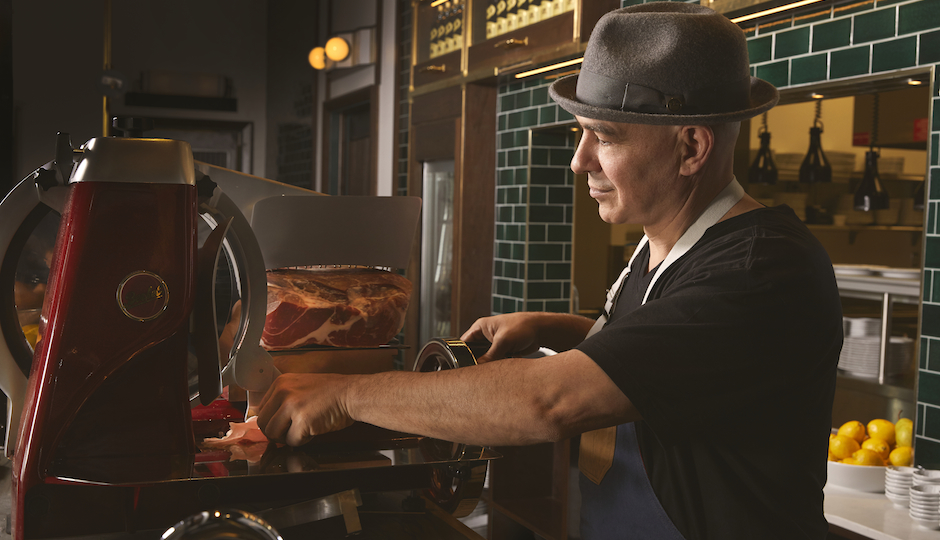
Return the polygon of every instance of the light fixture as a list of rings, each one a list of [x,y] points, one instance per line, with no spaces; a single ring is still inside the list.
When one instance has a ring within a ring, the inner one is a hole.
[[[734,23],[738,23],[778,13],[818,2],[823,0],[803,0],[785,5],[746,15],[729,20]]]
[[[341,37],[336,36],[331,38],[326,42],[325,49],[326,57],[335,62],[340,62],[344,60],[348,57],[350,50],[350,45],[346,40]]]
[[[919,86],[923,84],[923,81],[916,79],[910,78],[912,79],[908,79],[907,84],[911,86]]]
[[[799,181],[805,183],[822,183],[831,182],[832,176],[832,168],[821,146],[821,136],[823,124],[820,119],[821,115],[821,101],[817,101],[813,127],[810,130],[810,147],[801,165],[799,172]]]
[[[770,147],[770,143],[771,135],[767,129],[767,113],[763,113],[763,122],[758,131],[758,135],[761,141],[757,155],[749,170],[749,183],[775,184],[778,177],[778,171],[773,159]]]
[[[870,139],[870,149],[865,155],[865,168],[862,179],[854,195],[854,209],[861,211],[868,211],[889,209],[890,198],[888,193],[881,184],[877,164],[879,155],[874,148],[876,143],[878,132],[879,94],[874,94],[872,133]]]
[[[322,70],[326,67],[325,56],[325,49],[322,47],[314,47],[310,52],[308,56],[308,61],[312,67],[318,70]]]
[[[539,68],[519,73],[513,76],[516,78],[523,78],[534,75],[578,64],[583,61],[583,57],[562,62]]]

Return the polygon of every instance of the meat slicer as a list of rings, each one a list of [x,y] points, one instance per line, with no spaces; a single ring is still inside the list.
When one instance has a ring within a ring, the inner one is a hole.
[[[93,138],[75,150],[66,134],[58,134],[54,159],[28,175],[0,203],[0,387],[8,397],[5,451],[13,460],[12,537],[20,539],[162,531],[192,515],[218,508],[235,508],[269,520],[285,536],[308,534],[312,527],[337,528],[330,515],[343,515],[339,536],[364,528],[356,507],[371,504],[375,494],[406,492],[430,500],[435,512],[466,513],[479,495],[488,460],[497,456],[488,449],[439,441],[358,424],[295,449],[268,444],[259,460],[239,459],[230,452],[201,450],[191,408],[213,404],[228,385],[248,390],[248,409],[278,374],[271,356],[259,344],[265,316],[267,260],[281,256],[285,248],[270,247],[287,231],[264,225],[261,246],[247,217],[256,202],[274,197],[319,196],[312,192],[193,161],[188,142],[130,137]],[[18,261],[36,226],[56,214],[60,217],[35,341],[24,334],[14,291]],[[229,269],[242,308],[233,351],[219,351],[219,318],[217,278]],[[418,355],[417,370],[453,369],[475,362],[473,352],[462,342],[439,339],[428,343]]]

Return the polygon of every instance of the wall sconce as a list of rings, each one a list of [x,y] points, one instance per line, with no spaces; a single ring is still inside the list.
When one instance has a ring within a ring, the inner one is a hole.
[[[865,155],[865,167],[863,177],[854,195],[854,209],[862,211],[884,210],[890,208],[890,196],[881,184],[877,164],[879,156],[875,149],[878,133],[879,107],[879,94],[874,94],[872,132],[869,151]]]
[[[807,183],[831,182],[832,176],[832,168],[822,149],[821,143],[822,123],[820,119],[821,115],[821,100],[816,101],[816,109],[813,127],[810,130],[810,147],[801,165],[799,172],[799,181]]]
[[[375,63],[376,59],[376,50],[374,36],[375,28],[369,27],[346,33],[337,34],[329,39],[323,47],[319,46],[312,49],[308,55],[308,61],[312,67],[318,70],[350,67]]]
[[[763,113],[763,122],[757,133],[761,142],[756,157],[749,170],[749,183],[775,184],[778,178],[778,171],[773,159],[770,144],[771,135],[767,127],[767,112]]]

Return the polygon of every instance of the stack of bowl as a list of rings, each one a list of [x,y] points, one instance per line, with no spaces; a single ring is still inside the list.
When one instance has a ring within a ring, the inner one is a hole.
[[[909,507],[910,493],[910,489],[913,484],[913,473],[916,469],[912,467],[905,467],[889,466],[885,472],[885,496],[897,506],[903,508]]]
[[[940,528],[940,481],[929,482],[925,483],[918,483],[918,471],[914,471],[914,484],[910,489],[909,512],[911,517],[916,523],[922,527],[935,530]],[[937,471],[925,471],[928,472],[939,472]],[[933,477],[936,479],[940,477]]]

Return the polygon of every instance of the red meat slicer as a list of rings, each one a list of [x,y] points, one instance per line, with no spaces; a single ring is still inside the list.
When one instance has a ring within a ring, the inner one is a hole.
[[[198,450],[190,409],[193,399],[210,404],[227,384],[236,384],[252,393],[263,392],[277,374],[269,354],[259,346],[265,312],[266,287],[264,257],[243,210],[264,197],[313,193],[245,175],[227,185],[236,186],[231,199],[204,173],[211,168],[194,163],[188,143],[165,139],[98,137],[73,150],[66,134],[58,135],[55,159],[25,178],[0,204],[0,386],[8,397],[6,453],[13,456],[13,537],[20,540],[162,529],[207,508],[232,507],[274,516],[291,527],[307,523],[312,508],[330,500],[348,503],[350,493],[430,489],[434,502],[454,512],[482,481],[488,459],[496,456],[485,449],[452,444],[360,426],[299,449],[270,446],[258,463]],[[50,211],[61,215],[34,353],[22,334],[11,292],[17,257],[35,225]],[[221,371],[213,288],[220,253],[226,253],[237,268],[242,314],[235,347]],[[415,369],[446,369],[473,362],[473,355],[462,343],[441,341],[427,344]],[[200,218],[214,227],[199,248]],[[190,356],[197,357],[198,387],[191,387]]]

